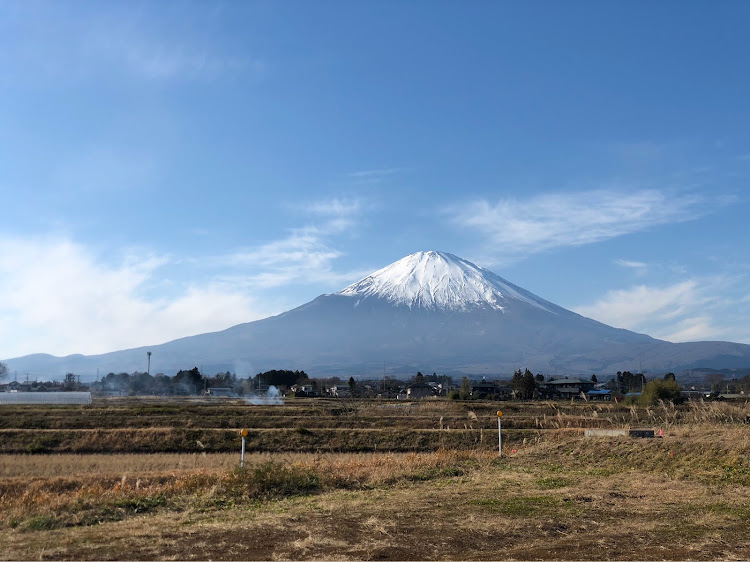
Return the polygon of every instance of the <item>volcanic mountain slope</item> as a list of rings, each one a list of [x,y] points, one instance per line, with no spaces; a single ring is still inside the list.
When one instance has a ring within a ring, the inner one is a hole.
[[[702,342],[674,344],[596,322],[547,301],[470,262],[447,253],[430,251],[412,254],[335,293],[325,295],[281,315],[233,327],[223,331],[184,338],[156,346],[121,351],[95,356],[73,356],[65,358],[37,355],[7,361],[10,370],[57,376],[67,371],[87,376],[99,373],[144,370],[146,350],[152,351],[152,370],[168,373],[198,365],[210,373],[229,370],[242,376],[273,368],[303,369],[312,375],[341,374],[380,375],[385,364],[389,373],[413,374],[416,370],[476,374],[506,374],[522,367],[551,374],[604,373],[638,369],[640,365],[653,372],[709,365],[719,368],[750,365],[750,346],[726,342]]]

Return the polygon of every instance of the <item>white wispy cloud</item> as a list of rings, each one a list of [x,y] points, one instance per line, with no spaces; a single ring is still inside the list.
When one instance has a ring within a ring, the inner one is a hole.
[[[335,268],[336,262],[344,254],[334,246],[337,237],[343,235],[351,236],[364,211],[371,207],[360,199],[335,197],[295,206],[313,223],[301,228],[290,229],[285,237],[214,258],[215,262],[241,269],[246,273],[239,273],[250,286],[265,289],[301,282],[312,284],[332,285],[352,281],[362,271],[340,271]]]
[[[637,330],[656,318],[668,320],[673,320],[685,313],[686,308],[694,306],[700,300],[697,293],[697,283],[694,279],[663,287],[655,287],[640,285],[627,289],[607,292],[604,297],[593,304],[579,307],[574,310],[578,313],[616,327]]]
[[[506,198],[493,203],[485,199],[474,201],[443,212],[457,226],[478,231],[497,253],[509,256],[539,252],[559,247],[585,245],[653,228],[660,225],[692,220],[708,212],[711,207],[705,196],[693,192],[647,189],[601,189],[588,191],[543,194],[526,199]]]
[[[662,339],[674,342],[703,341],[709,340],[724,339],[725,331],[713,323],[713,319],[709,316],[695,316],[678,321],[670,330],[666,332]]]
[[[335,197],[330,199],[312,202],[302,206],[301,209],[304,214],[310,216],[319,222],[317,229],[319,233],[326,233],[331,234],[340,233],[354,228],[364,211],[372,206],[366,204],[362,199],[356,198],[352,199]]]
[[[104,4],[85,7],[51,2],[38,4],[20,3],[9,16],[10,25],[20,29],[19,39],[9,44],[0,55],[0,80],[10,77],[13,82],[36,80],[74,81],[128,76],[148,80],[211,80],[242,73],[257,77],[263,74],[266,62],[245,52],[229,52],[212,31],[215,24],[209,16],[213,8],[202,11],[176,11],[167,20],[158,20],[129,5]]]
[[[350,217],[358,214],[362,211],[363,203],[361,199],[348,199],[336,197],[326,200],[311,202],[304,206],[303,210],[310,214],[323,216]]]
[[[380,178],[386,176],[392,175],[400,172],[404,169],[401,168],[384,168],[380,169],[376,169],[364,170],[347,173],[346,176],[352,178],[359,179],[376,178]]]
[[[346,173],[342,175],[340,180],[336,182],[345,185],[367,187],[372,187],[387,182],[391,178],[411,169],[395,167],[393,168],[387,168],[360,170]]]
[[[743,326],[742,313],[737,310],[743,308],[741,297],[735,298],[725,295],[732,294],[729,287],[738,281],[718,276],[706,278],[694,278],[662,286],[637,285],[626,289],[609,291],[593,303],[572,308],[578,313],[609,325],[648,334],[657,338],[675,342],[731,339],[743,342],[750,334]]]
[[[246,271],[257,271],[246,276],[249,283],[260,288],[278,287],[299,280],[307,280],[311,282],[319,282],[331,279],[333,262],[341,256],[341,252],[327,246],[323,239],[323,233],[314,226],[301,229],[293,229],[287,237],[260,245],[254,248],[239,251],[219,258],[222,262],[235,267],[240,266]]]
[[[125,348],[158,343],[193,334],[222,329],[234,324],[264,317],[272,312],[240,290],[215,281],[173,287],[174,291],[150,298],[144,295],[163,278],[160,271],[167,263],[166,258],[150,256],[145,258],[125,257],[115,264],[102,260],[87,247],[67,239],[15,239],[0,240],[0,333],[0,358],[39,352],[61,355],[76,353],[94,354]]]
[[[643,262],[627,260],[623,259],[617,259],[615,263],[623,267],[634,269],[643,269],[647,268],[647,264]]]
[[[314,224],[289,230],[284,237],[214,257],[157,256],[147,251],[127,254],[118,260],[102,259],[102,254],[65,236],[49,236],[45,238],[0,238],[0,343],[0,359],[40,352],[62,355],[73,353],[94,354],[143,345],[155,344],[190,335],[224,329],[232,325],[257,319],[286,310],[290,304],[267,290],[295,283],[340,288],[370,272],[339,270],[336,262],[343,254],[335,245],[338,236],[350,236],[364,205],[358,200],[336,198],[309,203],[302,211]],[[185,278],[195,279],[191,282],[181,282]]]

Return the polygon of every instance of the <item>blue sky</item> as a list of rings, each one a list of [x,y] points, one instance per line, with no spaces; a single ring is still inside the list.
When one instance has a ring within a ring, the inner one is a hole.
[[[0,358],[36,352],[88,354],[162,342],[279,313],[342,287],[414,251],[436,249],[462,256],[551,301],[604,322],[675,341],[715,339],[750,343],[750,259],[748,226],[750,161],[750,37],[746,31],[750,5],[745,2],[323,2],[96,2],[22,1],[0,3]]]

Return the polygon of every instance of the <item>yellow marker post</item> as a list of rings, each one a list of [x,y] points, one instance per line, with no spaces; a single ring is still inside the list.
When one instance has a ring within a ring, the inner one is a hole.
[[[241,454],[241,468],[244,469],[245,461],[245,439],[248,434],[248,432],[246,429],[242,429],[241,432],[242,439]]]
[[[501,425],[502,411],[497,411],[498,426],[499,446],[499,457],[502,457],[502,442]]]

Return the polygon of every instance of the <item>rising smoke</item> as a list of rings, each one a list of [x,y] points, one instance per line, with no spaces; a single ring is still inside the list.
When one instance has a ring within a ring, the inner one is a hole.
[[[284,399],[280,392],[275,386],[270,385],[266,394],[254,394],[245,398],[246,403],[254,405],[284,405]]]

